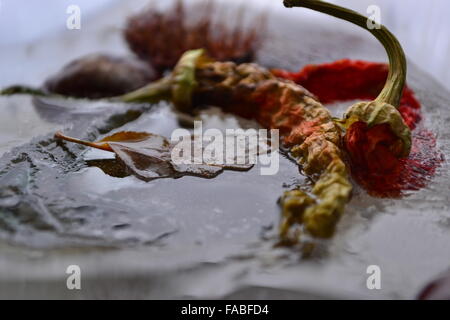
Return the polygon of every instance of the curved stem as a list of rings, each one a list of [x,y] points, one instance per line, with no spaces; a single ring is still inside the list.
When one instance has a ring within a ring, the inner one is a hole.
[[[165,77],[141,88],[121,96],[114,98],[124,102],[158,102],[161,100],[169,99],[172,82],[170,77]]]
[[[387,80],[383,89],[375,101],[386,102],[398,108],[406,80],[407,65],[404,52],[398,40],[386,27],[382,25],[378,28],[371,29],[367,27],[368,18],[354,11],[332,4],[323,1],[313,0],[284,0],[285,7],[304,7],[330,15],[353,23],[372,33],[383,45],[387,53],[389,60],[389,72]]]

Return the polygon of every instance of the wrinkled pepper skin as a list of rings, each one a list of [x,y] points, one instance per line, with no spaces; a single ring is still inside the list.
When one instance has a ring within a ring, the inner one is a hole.
[[[147,100],[154,102],[154,97],[167,99],[173,102],[175,107],[183,112],[190,112],[195,106],[214,105],[221,107],[226,111],[248,118],[253,118],[264,127],[279,130],[285,146],[290,148],[291,153],[303,170],[315,183],[310,193],[297,189],[286,192],[280,199],[282,210],[282,221],[280,225],[281,240],[288,243],[296,242],[298,238],[293,226],[300,225],[312,236],[323,238],[331,237],[349,199],[352,189],[347,168],[341,152],[341,132],[339,127],[333,120],[329,111],[309,91],[289,80],[278,78],[268,70],[255,64],[248,63],[238,65],[232,62],[214,62],[206,57],[202,49],[185,52],[172,73],[158,82],[123,96],[122,100],[127,102]]]
[[[229,62],[206,63],[197,69],[196,76],[198,86],[194,94],[194,105],[209,104],[221,106],[227,111],[249,118],[254,118],[265,128],[279,129],[285,146],[289,147],[292,155],[298,162],[305,173],[315,181],[310,196],[307,192],[297,189],[286,192],[281,198],[282,218],[280,233],[282,240],[289,240],[291,227],[295,224],[303,225],[308,234],[316,237],[327,238],[333,235],[336,225],[344,210],[345,205],[349,200],[352,188],[346,166],[342,158],[340,129],[333,121],[329,111],[317,101],[313,95],[302,87],[288,80],[279,79],[267,70],[255,64],[243,64],[239,65]]]

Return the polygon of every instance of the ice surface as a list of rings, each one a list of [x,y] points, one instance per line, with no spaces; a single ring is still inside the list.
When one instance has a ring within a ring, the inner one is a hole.
[[[412,298],[425,283],[450,266],[450,215],[448,194],[450,190],[448,163],[444,163],[428,187],[401,199],[375,199],[357,187],[333,239],[321,243],[308,260],[294,249],[274,248],[279,211],[276,201],[283,190],[293,185],[309,183],[294,164],[282,156],[278,175],[261,177],[257,166],[248,172],[225,172],[213,180],[190,177],[144,182],[132,176],[116,177],[108,175],[88,161],[111,156],[84,147],[55,141],[51,136],[59,129],[72,136],[93,140],[119,130],[143,130],[167,136],[180,124],[168,105],[130,106],[100,102],[95,104],[31,99],[26,97],[2,98],[0,102],[0,119],[10,127],[1,129],[0,192],[0,297],[97,298],[344,298]],[[313,20],[295,18],[290,11],[286,16],[272,15],[269,27],[271,35],[259,57],[261,63],[270,67],[280,67],[296,70],[307,63],[324,62],[348,57],[384,61],[385,57],[381,48],[364,34],[337,21],[319,25]],[[68,43],[55,36],[48,38],[41,48],[54,48],[51,61],[46,60],[41,49],[27,51],[26,61],[43,61],[54,66],[48,70],[37,64],[35,68],[42,77],[67,62],[66,50],[69,43],[74,53],[109,48],[116,52],[123,50],[119,32],[111,32],[111,27],[118,25],[131,2],[119,4],[94,25],[87,26],[90,33]],[[438,148],[450,158],[450,132],[446,122],[450,120],[450,95],[428,75],[411,65],[408,80],[423,105],[425,126],[438,135]],[[83,291],[65,290],[65,268],[72,263],[80,265],[83,276]],[[249,126],[233,116],[203,113],[210,126]],[[382,290],[368,290],[366,286],[368,265],[379,265],[382,272]],[[24,50],[16,57],[23,60]],[[13,48],[8,57],[14,57]],[[103,37],[107,29],[109,37]]]

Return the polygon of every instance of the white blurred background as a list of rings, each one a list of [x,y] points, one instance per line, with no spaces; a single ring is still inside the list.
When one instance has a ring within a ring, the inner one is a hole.
[[[450,20],[448,16],[450,12],[450,0],[330,0],[330,1],[353,9],[367,15],[367,8],[371,5],[378,5],[381,10],[381,22],[391,29],[399,38],[411,60],[432,75],[450,90]],[[41,37],[51,32],[65,30],[67,17],[66,10],[69,5],[75,4],[81,8],[82,16],[82,23],[90,19],[94,19],[104,9],[117,1],[127,1],[125,0],[0,0],[0,60],[2,49],[8,46],[36,42]],[[269,6],[280,7],[282,0],[245,0],[246,3],[254,2],[259,6]],[[221,0],[225,2],[242,2],[242,0]],[[168,0],[152,0],[157,3],[168,2]],[[196,0],[184,0],[188,2]]]

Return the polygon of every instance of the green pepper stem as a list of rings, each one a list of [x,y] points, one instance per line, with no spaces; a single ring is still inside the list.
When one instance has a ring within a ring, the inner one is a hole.
[[[161,79],[136,90],[121,96],[114,98],[124,102],[158,102],[161,100],[168,100],[170,97],[170,93],[172,85],[172,81],[171,77],[165,77]]]
[[[162,100],[169,100],[170,96],[170,91],[172,83],[170,77],[166,77],[149,84],[141,88],[121,96],[109,98],[105,98],[105,100],[114,101],[131,102],[158,102]],[[43,90],[24,86],[16,85],[0,90],[0,96],[6,96],[24,94],[35,96],[54,97],[77,99],[84,99],[82,98],[77,98],[50,93]]]
[[[36,96],[47,96],[51,95],[43,90],[31,87],[24,86],[20,85],[16,85],[0,90],[0,96],[5,96],[22,94],[26,94]]]
[[[407,65],[404,52],[398,40],[385,26],[381,25],[377,28],[370,29],[367,25],[368,18],[354,11],[332,4],[323,1],[313,0],[284,0],[285,7],[304,7],[336,17],[353,23],[372,33],[383,45],[387,53],[389,60],[389,72],[387,80],[383,89],[376,99],[376,101],[388,103],[396,107],[399,106],[406,80]]]

